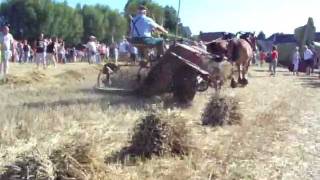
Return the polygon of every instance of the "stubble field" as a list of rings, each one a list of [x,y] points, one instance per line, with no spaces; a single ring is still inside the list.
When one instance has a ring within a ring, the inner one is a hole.
[[[302,75],[296,78],[284,69],[280,69],[276,77],[270,77],[265,67],[252,67],[249,73],[250,83],[248,87],[234,89],[224,88],[221,93],[226,96],[238,99],[242,120],[242,124],[211,127],[202,125],[201,120],[204,109],[214,93],[212,89],[206,92],[197,94],[192,106],[182,107],[167,104],[168,96],[145,99],[129,96],[99,93],[92,89],[95,84],[99,66],[79,63],[75,64],[59,65],[57,69],[37,70],[31,65],[12,64],[9,83],[0,85],[0,171],[2,175],[0,179],[8,179],[9,174],[25,172],[29,178],[42,179],[57,179],[59,173],[61,179],[244,179],[320,179],[320,110],[320,81],[316,75],[309,77]],[[177,115],[184,118],[189,137],[188,144],[190,151],[187,155],[179,156],[166,155],[162,156],[154,156],[150,159],[139,158],[134,161],[108,161],[109,157],[128,145],[134,126],[145,117],[154,112],[164,115]],[[122,76],[131,79],[130,71],[127,67],[121,70]],[[37,172],[35,178],[33,170]]]

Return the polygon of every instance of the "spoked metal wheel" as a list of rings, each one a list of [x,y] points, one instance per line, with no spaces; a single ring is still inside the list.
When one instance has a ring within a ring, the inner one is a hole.
[[[173,80],[174,80],[173,85],[173,93],[175,98],[181,103],[188,103],[192,101],[193,100],[197,90],[197,75],[194,71],[184,67],[185,68],[182,68],[174,75]]]
[[[202,92],[206,91],[209,87],[209,82],[203,79],[199,76],[197,77],[197,81],[196,85],[197,89],[198,92]]]

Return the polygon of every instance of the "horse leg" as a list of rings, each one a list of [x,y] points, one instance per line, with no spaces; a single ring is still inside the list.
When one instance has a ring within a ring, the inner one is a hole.
[[[140,75],[142,68],[143,67],[140,67],[137,74],[137,82],[140,83],[141,81],[141,73]]]
[[[238,75],[238,83],[242,84],[243,77],[242,76],[243,66],[242,68],[241,64],[237,64],[237,68],[238,72],[237,71]]]
[[[248,83],[247,75],[249,66],[249,63],[244,66],[243,67],[242,74],[243,80],[242,81],[244,85],[247,85]]]
[[[232,88],[236,88],[237,86],[237,84],[234,77],[234,63],[232,63],[232,74],[231,78],[232,76],[231,82],[231,86]]]

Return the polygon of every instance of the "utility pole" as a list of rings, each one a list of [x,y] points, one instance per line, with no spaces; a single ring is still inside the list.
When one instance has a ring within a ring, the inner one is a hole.
[[[180,21],[179,14],[180,14],[181,0],[179,0],[178,9],[177,17],[176,30],[174,41],[175,44],[177,37],[178,33],[178,29]]]

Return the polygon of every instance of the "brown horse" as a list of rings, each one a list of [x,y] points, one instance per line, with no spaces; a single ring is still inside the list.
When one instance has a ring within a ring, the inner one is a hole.
[[[207,49],[210,53],[223,57],[227,57],[228,61],[233,65],[236,64],[238,72],[238,83],[245,85],[249,83],[248,82],[246,75],[247,75],[251,60],[252,60],[254,51],[256,50],[256,41],[254,35],[251,33],[247,33],[240,36],[240,40],[239,38],[228,39],[230,40],[218,39],[213,41],[207,44]],[[236,83],[234,79],[234,77],[232,77],[231,84],[232,87],[236,87]]]

